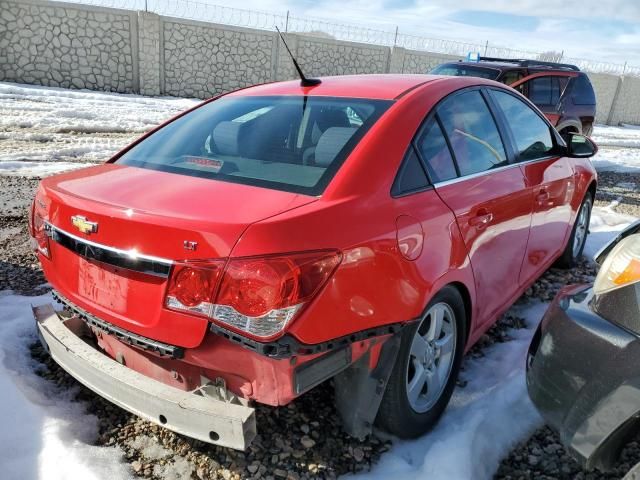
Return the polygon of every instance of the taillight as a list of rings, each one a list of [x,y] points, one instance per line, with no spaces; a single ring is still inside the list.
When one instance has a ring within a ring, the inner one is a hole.
[[[174,265],[168,287],[166,298],[166,305],[170,308],[185,311],[210,317],[213,311],[218,282],[224,266],[224,260],[205,262],[188,262]]]
[[[49,234],[48,236],[47,226],[43,218],[35,211],[33,217],[33,223],[32,227],[34,240],[34,249],[39,252],[46,257],[50,259]]]
[[[34,224],[34,223],[35,198],[31,203],[29,210],[28,219],[28,230],[31,237],[35,237]]]
[[[214,320],[255,337],[264,338],[271,337],[283,331],[303,306],[315,296],[328,280],[340,262],[341,254],[327,251],[272,256],[231,259],[223,270],[219,265],[213,269],[216,273],[207,277],[204,267],[184,269],[183,263],[173,269],[169,285],[166,303],[167,307],[206,316]]]

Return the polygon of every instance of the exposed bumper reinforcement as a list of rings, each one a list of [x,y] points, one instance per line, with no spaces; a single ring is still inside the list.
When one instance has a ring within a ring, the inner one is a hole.
[[[84,385],[113,403],[145,419],[177,432],[202,441],[240,450],[246,449],[256,435],[256,425],[254,409],[246,406],[229,403],[171,387],[141,374],[111,359],[81,339],[74,330],[83,323],[64,322],[49,304],[33,308],[38,330],[45,347],[60,366]]]

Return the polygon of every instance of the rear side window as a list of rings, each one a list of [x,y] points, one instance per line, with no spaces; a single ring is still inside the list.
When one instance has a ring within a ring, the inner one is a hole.
[[[522,101],[514,96],[502,91],[495,90],[491,90],[491,94],[495,99],[504,114],[515,139],[516,145],[518,152],[518,161],[524,161],[546,157],[552,152],[554,145],[549,125],[545,122],[527,105]]]
[[[438,114],[452,147],[459,170],[461,175],[467,175],[484,171],[507,164],[506,153],[498,129],[491,113],[484,99],[478,90],[473,90],[456,95],[445,100],[438,109]]]
[[[429,176],[433,183],[449,180],[455,178],[457,174],[452,156],[441,129],[438,123],[433,118],[426,126],[423,132],[417,141],[417,147],[426,165]]]
[[[573,79],[572,96],[573,103],[577,105],[595,105],[596,101],[595,94],[592,86],[586,75],[581,75]]]
[[[118,158],[117,163],[139,167],[313,195],[319,195],[360,139],[390,105],[390,101],[362,99],[303,96],[234,97],[230,96],[206,104],[168,124]]]
[[[429,184],[427,177],[413,146],[411,146],[403,163],[395,181],[393,189],[393,195],[399,195],[409,193],[421,190],[427,187]]]

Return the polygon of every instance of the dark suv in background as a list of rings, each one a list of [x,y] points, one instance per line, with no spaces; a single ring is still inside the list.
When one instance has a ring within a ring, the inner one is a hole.
[[[594,91],[588,76],[575,65],[529,60],[507,59],[475,56],[474,60],[461,61],[442,64],[432,70],[430,74],[458,76],[473,76],[500,81],[517,89],[540,109],[561,134],[578,133],[591,136],[596,110],[596,100]]]

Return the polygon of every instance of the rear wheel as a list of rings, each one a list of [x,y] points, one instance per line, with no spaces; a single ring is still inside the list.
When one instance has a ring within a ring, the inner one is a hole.
[[[566,247],[561,257],[557,260],[556,265],[561,268],[569,268],[575,265],[580,256],[582,255],[588,234],[591,213],[593,202],[592,193],[588,193],[584,199],[579,210],[569,239]]]
[[[445,287],[431,301],[420,321],[404,331],[400,350],[377,416],[376,422],[379,427],[401,438],[414,438],[423,434],[433,427],[447,406],[453,391],[460,367],[466,334],[465,309],[460,293],[453,287]]]

